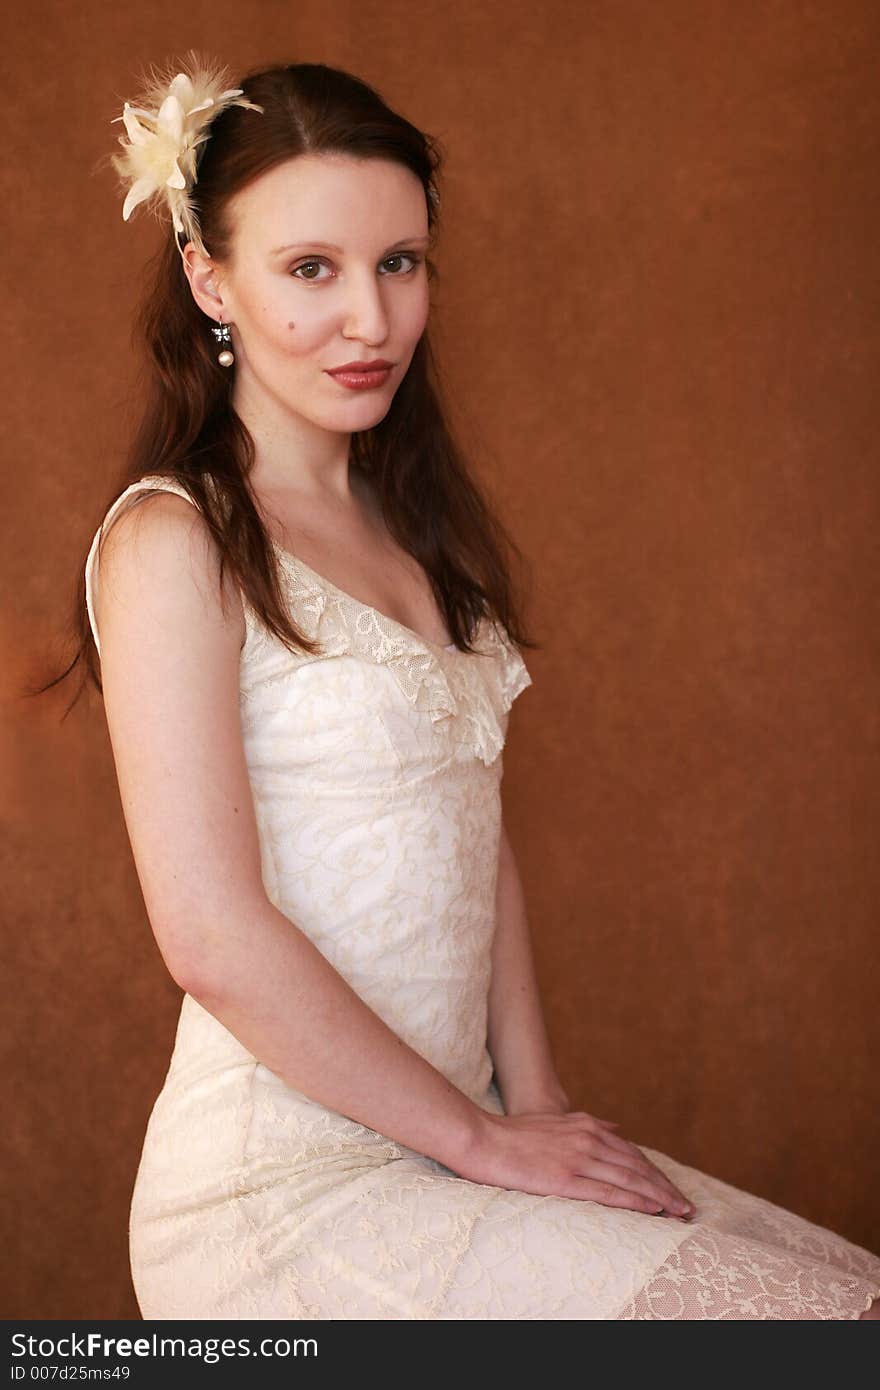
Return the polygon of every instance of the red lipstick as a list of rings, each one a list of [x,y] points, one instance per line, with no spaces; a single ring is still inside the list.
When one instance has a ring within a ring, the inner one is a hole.
[[[333,369],[328,369],[328,374],[345,387],[352,389],[370,389],[384,384],[394,364],[384,359],[374,359],[370,361],[353,361]]]

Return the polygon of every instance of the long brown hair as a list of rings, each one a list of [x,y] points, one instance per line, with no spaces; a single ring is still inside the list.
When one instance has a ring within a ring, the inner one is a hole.
[[[178,480],[202,512],[221,554],[257,616],[288,648],[313,653],[322,648],[299,630],[286,606],[277,559],[247,480],[255,457],[254,440],[232,407],[231,372],[218,364],[207,318],[194,300],[171,227],[149,265],[135,328],[147,360],[146,401],[120,476],[95,523],[124,488],[150,474]],[[508,559],[520,550],[472,478],[444,415],[435,361],[426,328],[386,416],[373,428],[352,434],[350,461],[368,479],[391,535],[424,568],[455,644],[469,651],[481,615],[500,622],[517,646],[539,647],[525,632]],[[264,114],[230,104],[217,115],[200,150],[197,177],[190,193],[206,251],[221,262],[230,258],[232,237],[226,205],[239,190],[283,161],[308,153],[331,153],[397,161],[418,176],[425,190],[432,245],[437,231],[439,144],[389,107],[371,86],[349,73],[322,64],[298,63],[254,71],[237,83]],[[99,660],[88,619],[84,574],[86,548],[80,569],[75,607],[76,654],[58,677],[30,693],[39,694],[66,677],[81,660],[85,666],[74,704],[88,679],[102,692]],[[437,278],[436,266],[426,255],[429,280]]]

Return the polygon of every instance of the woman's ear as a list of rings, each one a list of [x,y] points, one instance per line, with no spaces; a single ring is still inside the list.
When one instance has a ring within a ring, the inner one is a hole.
[[[224,307],[218,273],[212,260],[197,249],[191,241],[183,250],[184,269],[194,298],[204,313],[216,321]]]

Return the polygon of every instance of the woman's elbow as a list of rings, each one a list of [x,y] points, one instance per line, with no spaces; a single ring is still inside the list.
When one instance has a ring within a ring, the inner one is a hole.
[[[234,980],[241,973],[242,963],[235,947],[247,935],[248,927],[270,905],[265,897],[235,896],[210,912],[204,904],[198,914],[177,909],[149,913],[154,934],[167,969],[178,986],[200,1002],[212,1002],[223,998]]]

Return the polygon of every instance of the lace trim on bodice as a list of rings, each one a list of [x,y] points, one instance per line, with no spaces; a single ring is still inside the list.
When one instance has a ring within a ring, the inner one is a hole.
[[[479,619],[472,654],[430,643],[405,626],[340,590],[288,552],[275,545],[295,621],[308,637],[321,643],[322,653],[291,656],[298,664],[349,654],[388,668],[406,699],[415,709],[428,714],[433,722],[449,719],[461,720],[465,740],[482,761],[490,765],[502,750],[505,739],[504,717],[518,694],[532,682],[521,655],[500,627],[487,617]],[[260,626],[253,640],[277,641]]]
[[[300,665],[341,655],[353,655],[388,668],[406,699],[417,710],[428,713],[433,721],[460,720],[464,740],[485,764],[492,764],[503,748],[506,730],[505,717],[518,693],[533,683],[521,655],[502,628],[486,615],[479,620],[471,654],[431,643],[404,625],[343,592],[288,551],[273,543],[293,621],[308,637],[321,643],[321,653],[288,653],[291,664]],[[138,492],[168,490],[193,502],[184,488],[173,479],[151,474],[126,488],[110,507],[94,539],[86,567],[86,594],[94,629],[92,598],[96,549],[101,531],[122,509],[123,502]],[[258,697],[259,681],[250,689],[246,680],[247,657],[283,644],[263,626],[243,594],[248,631],[242,654],[242,701]]]

